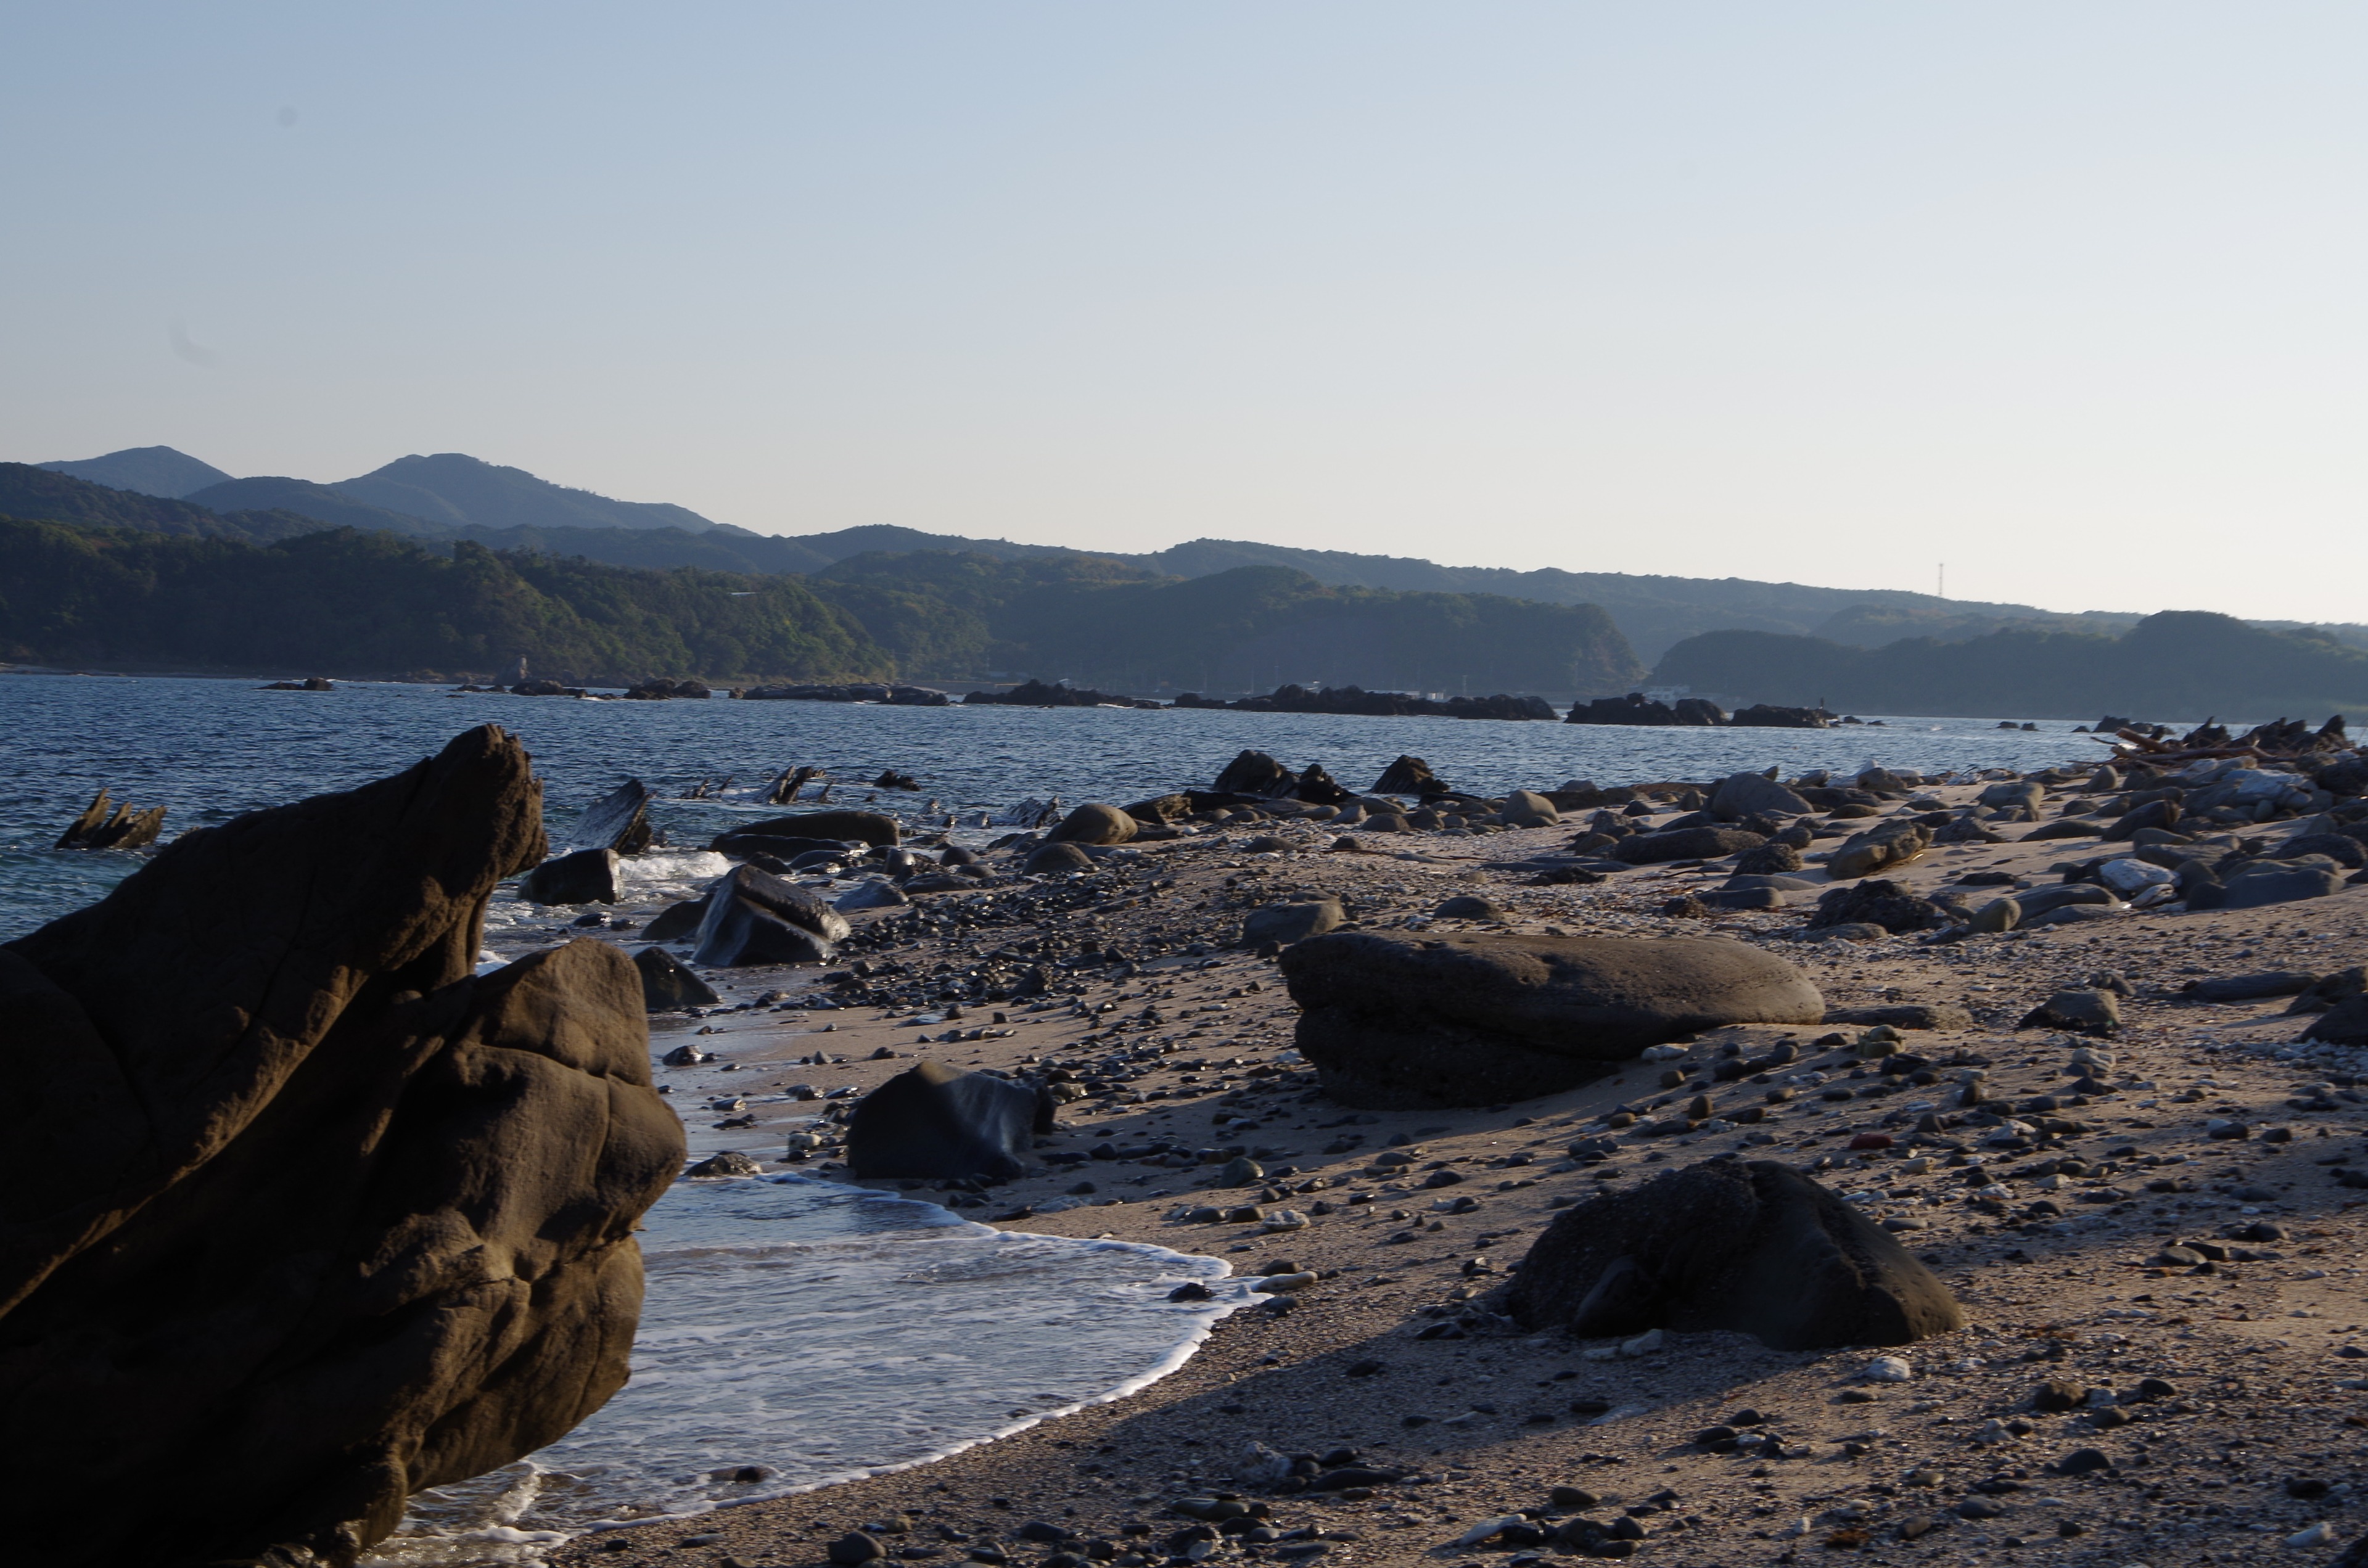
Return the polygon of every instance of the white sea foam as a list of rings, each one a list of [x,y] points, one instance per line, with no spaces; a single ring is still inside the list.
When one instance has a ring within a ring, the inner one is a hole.
[[[1223,1278],[1224,1262],[1135,1244],[993,1231],[932,1206],[794,1176],[746,1181],[678,1183],[652,1211],[643,1237],[649,1284],[630,1385],[574,1433],[517,1466],[417,1496],[401,1531],[367,1562],[380,1568],[529,1563],[566,1536],[777,1495],[932,1460],[1084,1405],[1126,1396],[1177,1368],[1247,1292],[1232,1287],[1209,1302],[1169,1302],[1178,1284]],[[729,1479],[747,1466],[772,1471],[759,1481]]]

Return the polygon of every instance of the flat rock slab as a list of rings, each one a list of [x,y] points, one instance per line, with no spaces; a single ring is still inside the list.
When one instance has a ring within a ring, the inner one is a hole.
[[[1286,949],[1280,964],[1301,1013],[1295,1043],[1318,1070],[1327,1094],[1341,1103],[1369,1109],[1488,1105],[1558,1093],[1589,1081],[1655,1043],[1734,1023],[1817,1024],[1826,1016],[1822,995],[1793,965],[1742,943],[1711,937],[1639,938],[1334,932]]]
[[[1752,1335],[1772,1348],[1792,1351],[1859,1345],[1896,1346],[1964,1326],[1963,1311],[1941,1281],[1879,1227],[1823,1186],[1778,1163],[1719,1159],[1665,1174],[1634,1191],[1601,1196],[1565,1210],[1536,1242],[1513,1279],[1506,1304],[1511,1316],[1531,1330],[1561,1326],[1580,1336],[1630,1335],[1656,1327],[1679,1332],[1730,1331]]]

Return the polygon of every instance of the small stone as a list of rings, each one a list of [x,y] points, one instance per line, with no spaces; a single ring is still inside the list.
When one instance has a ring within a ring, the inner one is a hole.
[[[1620,1347],[1622,1354],[1631,1357],[1641,1357],[1664,1349],[1667,1336],[1661,1329],[1655,1328],[1622,1342]]]
[[[2067,1455],[2052,1467],[2055,1473],[2065,1476],[2078,1476],[2112,1469],[2112,1461],[2100,1450],[2091,1448],[2078,1449]]]
[[[1914,1374],[1912,1367],[1906,1359],[1896,1357],[1880,1357],[1871,1361],[1861,1370],[1861,1381],[1888,1383],[1902,1383],[1912,1381]]]
[[[1971,1496],[1961,1501],[1953,1509],[1959,1517],[1971,1520],[1987,1519],[2001,1517],[2005,1511],[2002,1506],[1988,1498],[1980,1496]]]

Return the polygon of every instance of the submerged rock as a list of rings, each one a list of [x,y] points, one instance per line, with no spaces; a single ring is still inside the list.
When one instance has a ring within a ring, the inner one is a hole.
[[[1560,1092],[1589,1081],[1650,1045],[1710,1028],[1742,1022],[1816,1024],[1825,1017],[1823,996],[1793,965],[1742,943],[1703,937],[1663,939],[1335,932],[1285,949],[1281,966],[1301,1012],[1297,1047],[1317,1067],[1326,1093],[1345,1104],[1368,1108],[1487,1105]]]
[[[639,974],[617,948],[585,939],[474,977],[477,935],[494,888],[543,856],[539,791],[517,741],[487,726],[396,778],[189,833],[99,903],[0,949],[0,1030],[17,1051],[0,1144],[0,1435],[14,1554],[55,1568],[126,1568],[253,1559],[346,1565],[395,1526],[408,1493],[495,1469],[563,1436],[624,1383],[642,1286],[633,1224],[680,1168],[681,1125],[651,1086]]]
[[[1679,1332],[1730,1331],[1752,1335],[1775,1350],[1804,1350],[1852,1345],[1899,1345],[1962,1327],[1964,1313],[1945,1286],[1885,1232],[1821,1185],[1782,1165],[1720,1159],[1666,1173],[1634,1191],[1601,1196],[1565,1210],[1535,1243],[1514,1278],[1506,1303],[1510,1315],[1530,1330],[1561,1326],[1582,1337],[1629,1335],[1657,1328]]]

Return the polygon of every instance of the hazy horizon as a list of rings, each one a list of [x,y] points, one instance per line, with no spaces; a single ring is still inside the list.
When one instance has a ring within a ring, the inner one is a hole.
[[[1022,5],[712,8],[665,17],[601,6],[328,13],[290,6],[19,12],[6,62],[1,181],[27,238],[5,256],[6,459],[36,462],[165,444],[237,474],[344,480],[412,452],[460,451],[622,500],[671,502],[759,533],[804,534],[870,524],[1137,553],[1206,536],[1473,565],[1755,578],[1930,592],[1945,560],[1950,597],[2078,609],[2214,608],[2259,619],[2362,619],[2340,564],[2360,525],[2359,104],[2348,80],[2368,18],[2332,6],[1748,7],[1205,6],[1188,14]]]

